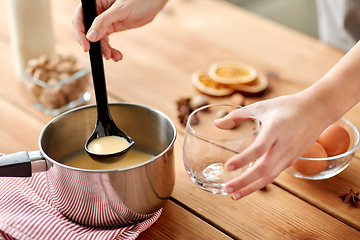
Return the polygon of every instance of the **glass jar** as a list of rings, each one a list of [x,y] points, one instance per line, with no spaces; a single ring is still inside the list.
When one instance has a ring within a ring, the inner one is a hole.
[[[63,112],[83,104],[91,99],[90,88],[90,71],[89,67],[71,55],[57,54],[53,54],[53,58],[49,58],[43,55],[36,59],[29,60],[28,65],[22,75],[23,76],[22,81],[30,99],[35,107],[46,114],[55,116]]]
[[[9,17],[11,41],[15,74],[17,78],[21,81],[21,73],[23,72],[28,60],[33,58],[37,58],[42,55],[45,55],[49,57],[53,54],[54,48],[54,41],[51,12],[50,0],[8,0]]]

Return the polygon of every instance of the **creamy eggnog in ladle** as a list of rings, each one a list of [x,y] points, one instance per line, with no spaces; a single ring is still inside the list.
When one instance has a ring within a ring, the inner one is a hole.
[[[131,149],[128,153],[122,160],[106,164],[100,163],[96,161],[89,157],[88,153],[82,153],[68,158],[61,161],[64,164],[69,166],[83,169],[98,170],[105,170],[120,169],[138,165],[149,160],[155,156],[143,152]]]
[[[123,151],[124,150],[129,147],[130,143],[124,138],[117,136],[107,136],[103,137],[97,138],[91,141],[88,145],[88,150],[93,153],[96,154],[111,154]]]

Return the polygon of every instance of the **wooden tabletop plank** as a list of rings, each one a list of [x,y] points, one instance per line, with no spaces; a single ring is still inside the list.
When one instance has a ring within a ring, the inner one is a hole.
[[[339,174],[331,178],[323,180],[312,180],[298,179],[287,173],[283,172],[276,180],[276,184],[320,209],[345,222],[356,229],[360,230],[360,206],[358,201],[352,204],[346,204],[338,197],[347,193],[352,189],[356,192],[360,191],[359,179],[360,173],[360,161],[358,158],[354,158],[350,164],[349,167]]]
[[[157,222],[143,233],[141,233],[138,239],[150,240],[167,239],[185,240],[194,239],[215,239],[219,240],[224,239],[233,239],[202,220],[191,213],[186,211],[172,201],[168,201],[165,205],[162,214]]]

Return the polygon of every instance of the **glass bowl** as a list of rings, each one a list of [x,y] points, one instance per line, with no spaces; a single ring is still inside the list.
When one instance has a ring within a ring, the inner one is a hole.
[[[46,114],[55,116],[61,113],[78,106],[81,105],[90,100],[91,96],[90,91],[90,69],[86,67],[74,58],[66,61],[61,59],[51,66],[52,60],[43,60],[41,63],[41,57],[33,63],[29,62],[29,66],[22,74],[22,82],[25,87],[29,97],[35,107]]]
[[[305,161],[309,161],[309,166],[320,164],[324,164],[324,170],[319,173],[312,175],[306,175],[297,171],[293,166],[285,170],[288,173],[298,178],[314,180],[318,180],[327,179],[336,175],[343,171],[350,163],[356,152],[359,146],[359,132],[353,124],[347,120],[341,117],[338,121],[334,123],[342,127],[349,133],[350,139],[350,145],[348,149],[345,153],[335,156],[324,158],[306,158],[300,157],[299,159],[303,161],[303,164],[306,164]]]
[[[187,121],[184,139],[183,150],[183,159],[186,170],[190,178],[197,186],[206,191],[216,194],[226,195],[227,193],[224,189],[224,185],[230,180],[240,175],[250,167],[253,163],[231,172],[225,170],[224,165],[229,158],[241,152],[253,142],[258,134],[260,126],[260,123],[255,114],[246,108],[230,104],[212,104],[197,109],[191,113]],[[242,116],[242,121],[233,128],[226,130],[218,128],[214,125],[214,120],[222,117],[234,110],[238,111],[239,116]]]

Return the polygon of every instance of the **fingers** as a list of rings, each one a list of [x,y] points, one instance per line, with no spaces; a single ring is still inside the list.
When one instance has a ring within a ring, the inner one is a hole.
[[[276,177],[285,169],[288,167],[288,159],[285,159],[284,156],[279,155],[279,149],[275,146],[264,155],[252,166],[240,176],[230,181],[226,184],[224,188],[227,193],[231,194],[233,200],[237,200],[250,194],[260,189],[273,182]]]
[[[252,162],[256,163],[252,166],[240,176],[226,183],[224,188],[226,192],[230,194],[235,201],[254,192],[262,188],[273,181],[284,169],[283,164],[279,162],[283,156],[278,155],[283,153],[279,147],[280,145],[277,141],[277,136],[272,132],[270,127],[268,128],[265,126],[261,131],[253,143],[241,153],[233,156],[226,163],[224,168],[228,171],[232,171],[242,167]]]
[[[117,50],[113,48],[105,41],[101,41],[101,42],[103,53],[104,58],[107,60],[111,59],[116,62],[121,60],[122,58],[122,53]]]
[[[225,191],[230,194],[235,201],[250,194],[262,188],[273,181],[276,177],[282,170],[276,165],[274,169],[270,167],[264,167],[264,161],[257,162],[239,177],[232,180],[225,184]]]
[[[98,34],[96,30],[95,31],[91,31],[92,26],[86,36],[82,8],[80,3],[75,11],[74,17],[73,17],[72,21],[74,29],[74,34],[76,39],[83,48],[84,51],[87,52],[90,50],[90,44],[89,39],[96,39],[91,42],[95,42],[101,39],[102,51],[104,56],[107,60],[111,59],[116,62],[122,59],[122,55],[121,52],[111,47],[108,40],[108,36],[106,34],[106,28]],[[100,27],[104,24],[101,17],[100,20],[98,19],[96,24],[94,20],[95,27]]]
[[[275,178],[271,180],[268,179],[264,177],[263,177],[259,179],[251,184],[250,184],[238,191],[233,192],[231,195],[232,199],[236,201],[258,190],[263,188],[267,185],[271,183]]]
[[[75,11],[74,18],[73,16],[72,22],[74,29],[74,33],[75,37],[78,42],[83,48],[84,52],[88,52],[90,48],[90,44],[85,35],[85,30],[83,16],[81,4],[79,4]]]
[[[250,194],[264,187],[268,184],[274,181],[275,178],[284,170],[293,164],[296,160],[298,155],[297,151],[293,151],[293,143],[288,139],[283,139],[282,143],[274,133],[264,127],[258,136],[253,145],[250,146],[241,153],[228,160],[225,165],[225,169],[236,169],[243,166],[245,164],[256,160],[255,164],[238,177],[226,183],[225,188],[224,186],[225,191],[231,194],[233,199],[237,200]]]
[[[108,41],[108,36],[106,36],[101,40],[102,50],[103,56],[104,56],[106,60],[112,59],[112,60],[116,62],[122,59],[122,53],[117,50],[111,47]]]
[[[225,169],[228,171],[232,171],[242,167],[243,166],[252,162],[259,158],[264,154],[276,143],[277,137],[275,134],[271,134],[271,132],[270,128],[265,128],[261,129],[259,134],[256,138],[252,144],[239,154],[235,155],[226,161],[225,165]]]
[[[113,48],[111,48],[111,59],[116,62],[122,60],[123,56],[122,56],[121,52]]]
[[[232,171],[242,167],[252,162],[257,161],[253,166],[243,173],[240,177],[228,182],[225,186],[225,191],[230,194],[235,201],[257,190],[262,188],[273,181],[278,174],[283,170],[281,165],[272,164],[272,161],[280,159],[271,152],[276,148],[277,139],[277,135],[271,131],[272,128],[265,125],[260,131],[260,133],[252,144],[239,154],[232,156],[225,164],[225,169],[228,171]],[[239,123],[248,119],[249,119],[249,115],[247,111],[242,111],[239,109],[233,111],[223,118],[215,120],[215,125],[222,129],[231,129]]]
[[[241,108],[232,111],[224,117],[219,119],[216,119],[214,122],[217,127],[221,129],[230,129],[234,127],[241,122],[242,122],[246,121],[250,119],[254,119],[254,115],[250,114],[248,110]]]
[[[223,118],[214,120],[214,122],[215,126],[221,129],[228,130],[226,129],[230,129],[236,126],[236,123],[233,118],[232,118],[228,115],[224,117]]]

